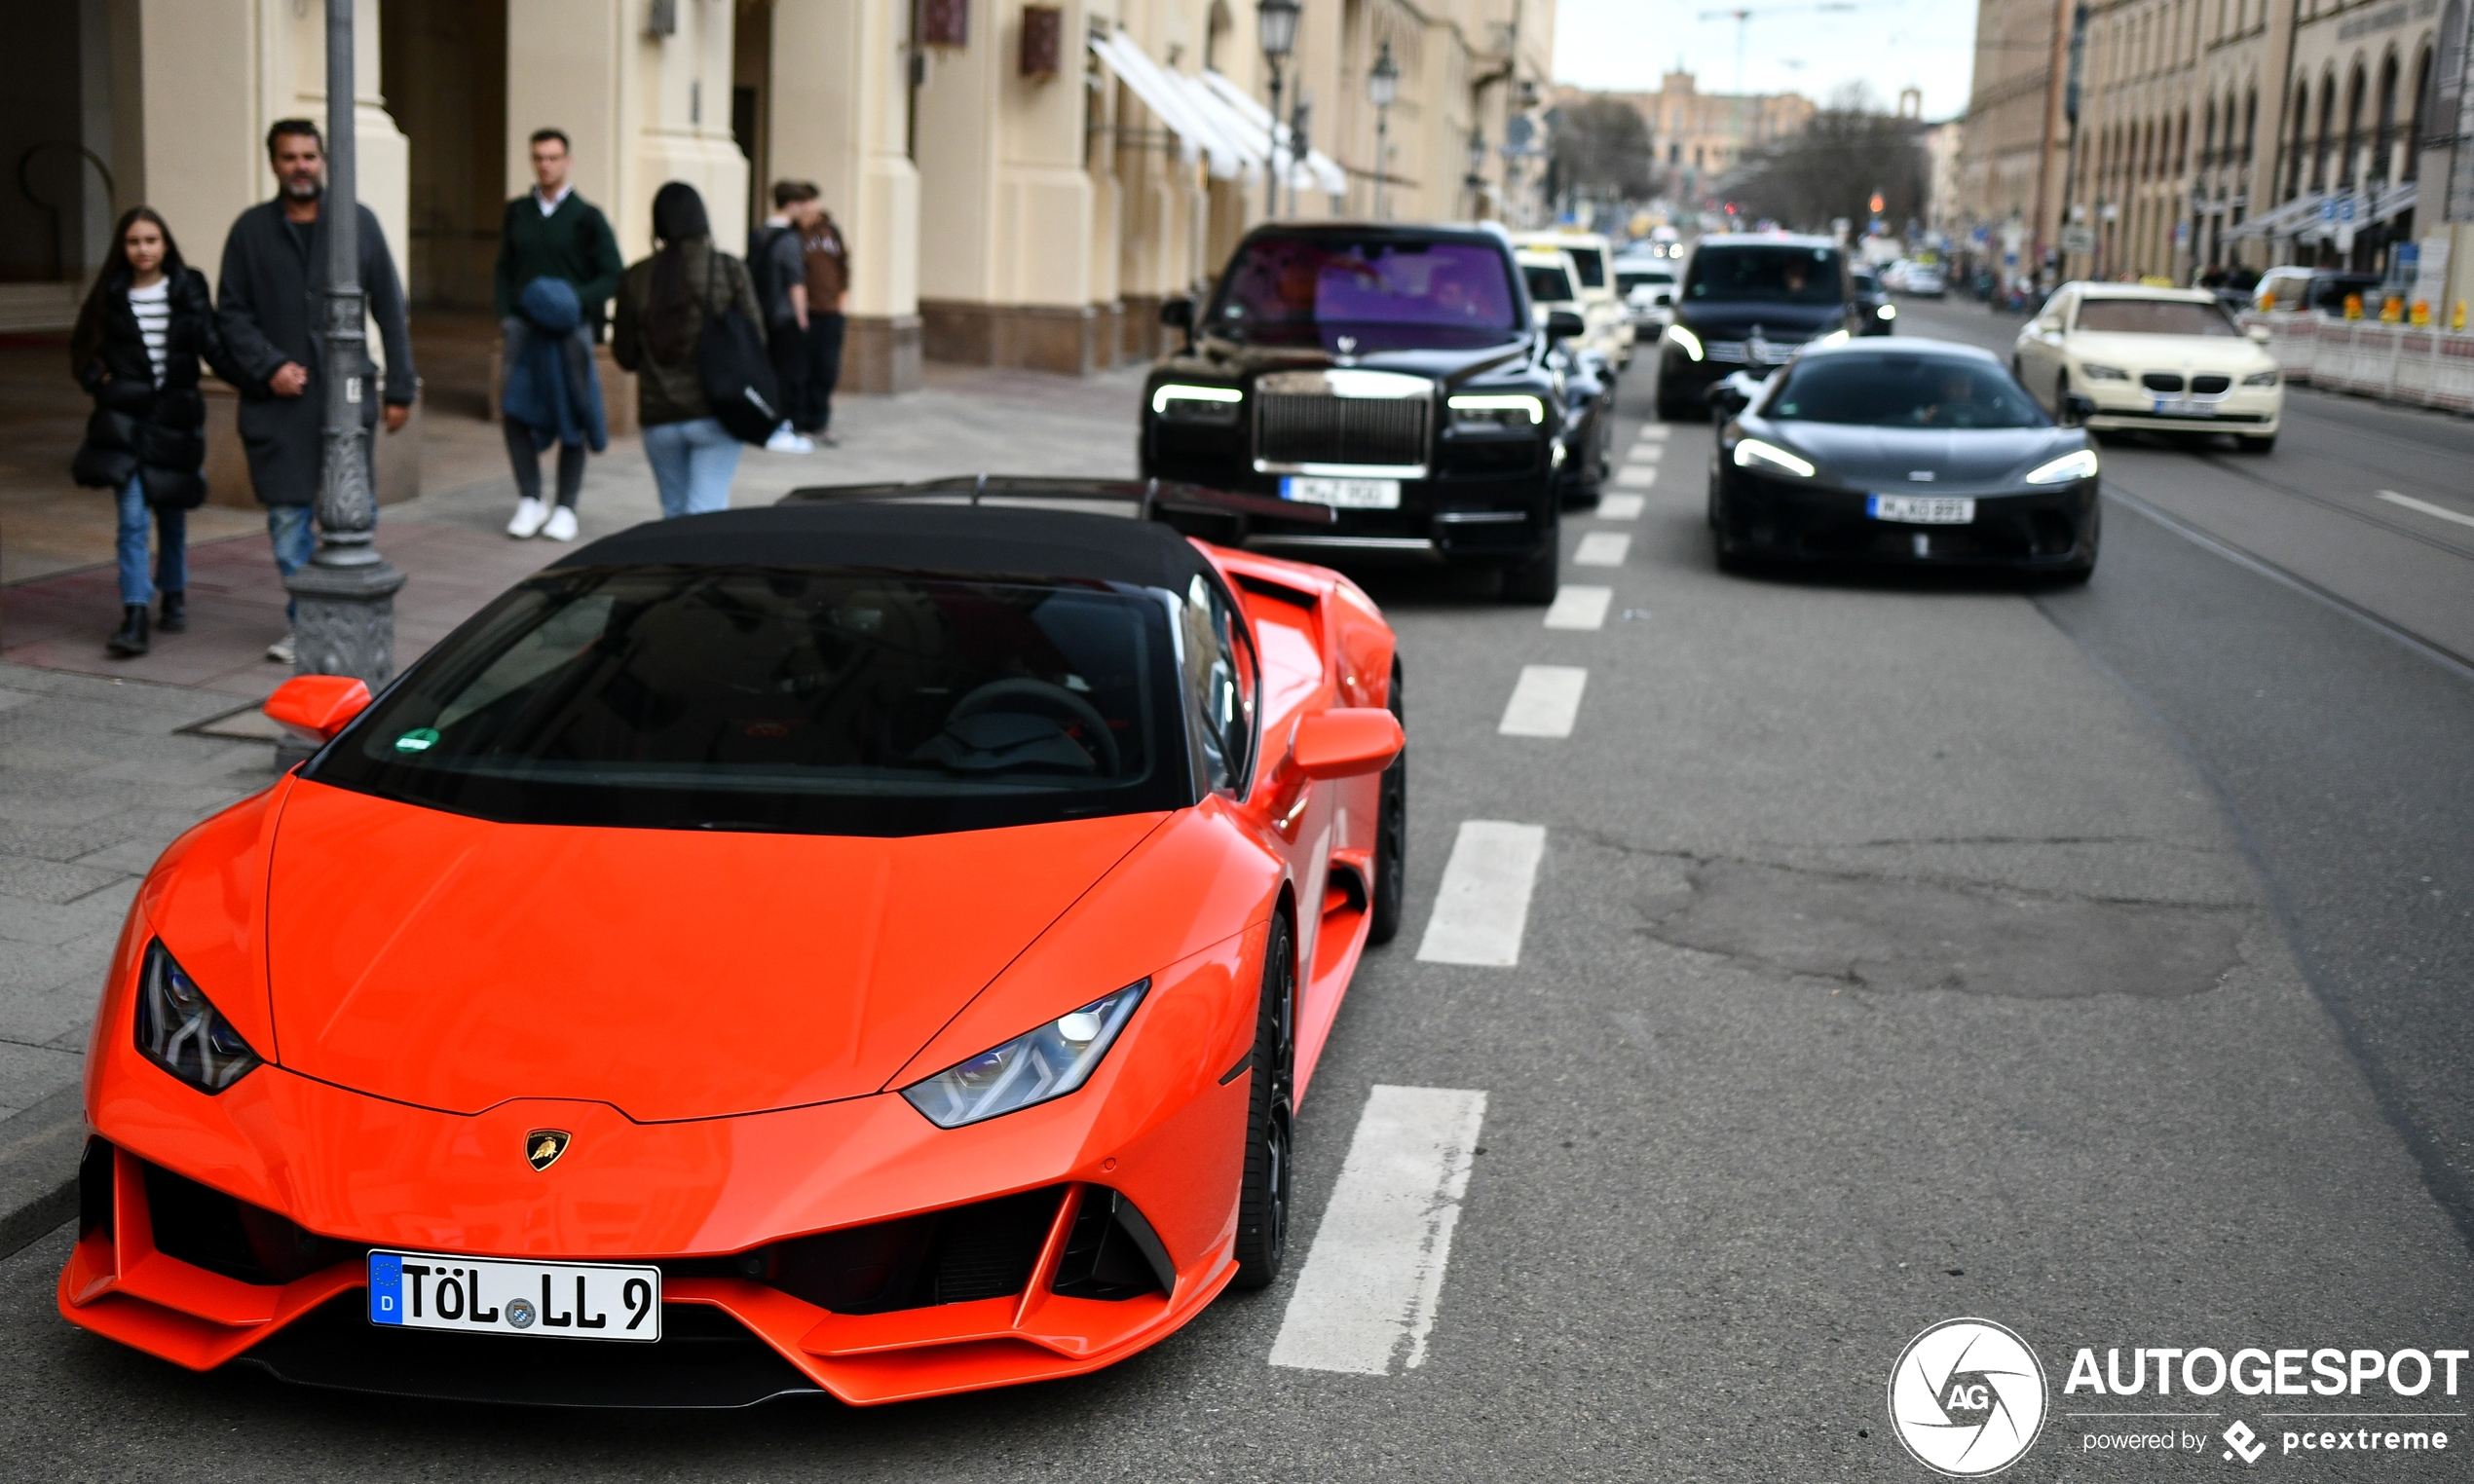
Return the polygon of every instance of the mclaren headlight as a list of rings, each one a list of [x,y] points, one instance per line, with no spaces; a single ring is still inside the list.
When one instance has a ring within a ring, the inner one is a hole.
[[[1817,466],[1800,457],[1761,439],[1746,437],[1736,443],[1732,460],[1738,467],[1806,479],[1814,477]]]
[[[1146,993],[1150,981],[1146,978],[900,1091],[912,1105],[938,1127],[952,1129],[989,1119],[1070,1094],[1086,1082]]]
[[[1457,429],[1501,429],[1523,430],[1544,423],[1544,402],[1534,395],[1463,393],[1450,396],[1447,402],[1451,426]]]
[[[1191,385],[1168,384],[1155,389],[1151,398],[1151,408],[1155,415],[1170,423],[1231,426],[1237,421],[1244,393],[1236,388]]]
[[[1665,331],[1665,339],[1682,350],[1689,359],[1696,362],[1704,360],[1704,349],[1701,341],[1692,331],[1679,324],[1669,324]]]
[[[2093,477],[2098,473],[2099,462],[2094,450],[2080,449],[2041,465],[2027,474],[2024,482],[2033,485],[2049,485],[2075,482]]]
[[[141,969],[134,1022],[136,1048],[142,1055],[181,1081],[207,1094],[220,1094],[260,1063],[261,1058],[229,1023],[160,942],[149,943]]]

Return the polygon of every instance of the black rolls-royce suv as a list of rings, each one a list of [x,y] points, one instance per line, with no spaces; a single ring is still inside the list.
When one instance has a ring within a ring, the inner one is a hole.
[[[1285,223],[1258,229],[1241,241],[1208,301],[1170,300],[1161,315],[1185,340],[1153,367],[1143,390],[1141,464],[1143,475],[1330,507],[1337,519],[1289,522],[1265,516],[1168,512],[1162,517],[1208,538],[1332,565],[1400,560],[1499,567],[1506,599],[1545,604],[1556,594],[1560,471],[1578,450],[1556,343],[1583,332],[1578,315],[1535,312],[1507,236],[1494,228]]]

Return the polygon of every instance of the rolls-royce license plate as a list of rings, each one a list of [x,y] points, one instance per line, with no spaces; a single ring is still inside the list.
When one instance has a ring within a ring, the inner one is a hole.
[[[657,1267],[499,1260],[393,1250],[372,1250],[367,1257],[369,1321],[382,1326],[574,1339],[657,1341],[661,1330],[661,1272]]]
[[[1975,502],[1971,497],[1930,497],[1876,494],[1867,497],[1866,514],[1876,520],[1922,524],[1964,524],[1972,522]]]
[[[1396,509],[1402,501],[1400,480],[1319,476],[1284,476],[1281,481],[1281,495],[1284,500],[1323,504],[1338,508],[1368,509]]]

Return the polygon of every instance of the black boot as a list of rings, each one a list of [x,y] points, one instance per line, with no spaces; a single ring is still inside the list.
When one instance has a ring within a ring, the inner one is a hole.
[[[107,639],[107,650],[117,657],[133,657],[147,653],[149,646],[148,609],[142,603],[124,606],[124,620],[122,626]]]
[[[166,590],[161,595],[161,610],[157,627],[163,632],[175,634],[185,632],[186,627],[185,609],[185,591]]]

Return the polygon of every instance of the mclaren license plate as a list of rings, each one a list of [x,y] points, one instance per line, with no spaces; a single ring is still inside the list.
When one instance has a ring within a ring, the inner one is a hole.
[[[1966,524],[1973,521],[1975,501],[1971,497],[1933,497],[1875,494],[1867,498],[1866,512],[1872,519],[1916,524]]]
[[[661,1272],[655,1267],[485,1259],[406,1251],[373,1250],[368,1255],[368,1317],[373,1324],[393,1327],[593,1340],[658,1341],[661,1328]]]
[[[1355,509],[1397,509],[1401,502],[1401,485],[1400,480],[1319,476],[1284,476],[1281,481],[1281,495],[1284,500]]]

